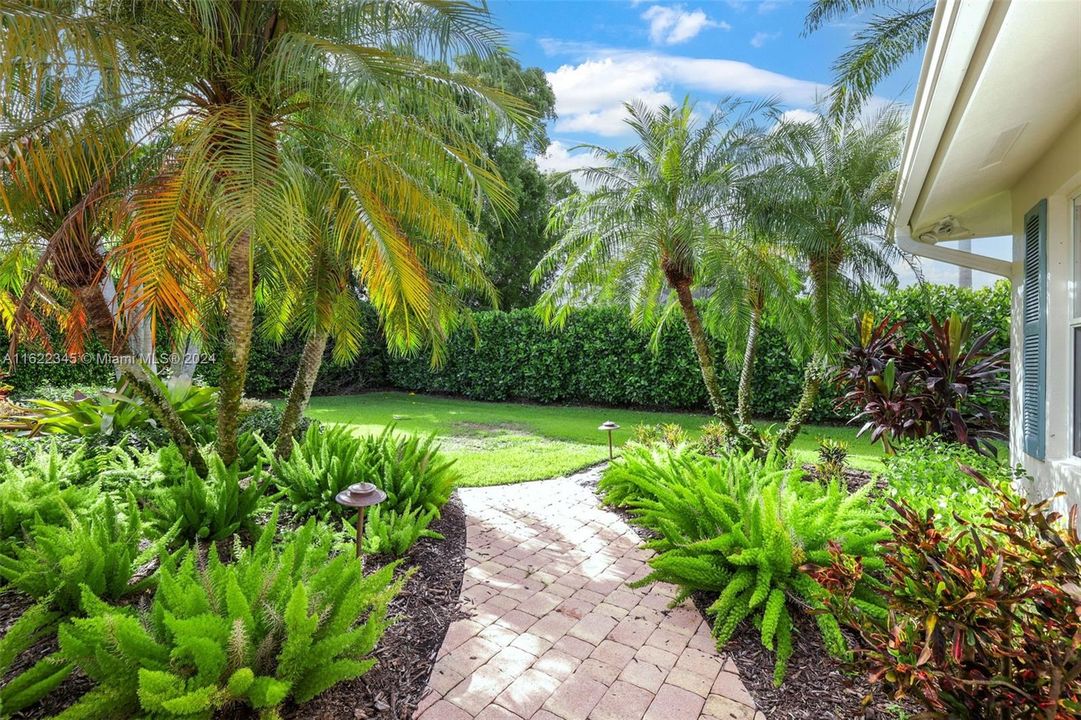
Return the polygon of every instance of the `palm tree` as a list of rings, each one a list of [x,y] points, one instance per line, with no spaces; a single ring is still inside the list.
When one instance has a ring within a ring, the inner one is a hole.
[[[734,222],[732,202],[756,162],[763,135],[754,119],[764,108],[727,100],[701,122],[696,118],[694,105],[688,100],[679,107],[666,106],[653,110],[639,103],[627,103],[627,123],[636,135],[636,143],[622,151],[590,146],[602,164],[584,170],[581,177],[595,189],[580,191],[554,206],[549,228],[558,239],[534,271],[534,282],[555,272],[538,305],[546,321],[559,324],[571,307],[603,296],[630,304],[634,321],[645,326],[655,325],[662,314],[657,312],[673,295],[689,332],[713,412],[733,440],[749,445],[751,438],[741,438],[737,420],[722,391],[714,359],[693,293],[701,275],[702,259],[719,232]]]
[[[747,217],[732,233],[717,235],[709,245],[703,261],[702,278],[707,292],[704,316],[707,326],[716,337],[723,338],[727,364],[738,369],[738,381],[736,415],[742,434],[749,437],[755,434],[752,422],[752,381],[758,343],[763,324],[768,314],[772,323],[782,334],[787,344],[797,356],[805,354],[809,327],[806,305],[799,296],[803,288],[802,276],[795,265],[783,252],[778,242],[753,226]]]
[[[322,147],[343,154],[344,186],[367,187],[367,176],[384,172],[394,158],[337,132],[338,124],[360,115],[388,120],[402,106],[416,126],[415,149],[433,158],[450,152],[460,181],[472,191],[502,196],[499,178],[481,151],[472,143],[457,108],[463,95],[475,98],[471,123],[522,109],[506,95],[432,69],[422,56],[435,51],[495,53],[499,39],[484,7],[433,0],[312,3],[287,0],[190,0],[183,2],[74,0],[56,5],[16,0],[0,7],[0,22],[7,29],[0,43],[0,76],[4,89],[38,93],[37,67],[81,79],[82,96],[70,103],[72,115],[105,101],[126,108],[130,125],[149,135],[170,126],[165,165],[127,204],[132,222],[115,252],[121,264],[120,303],[152,318],[165,311],[189,326],[196,324],[196,300],[209,269],[219,276],[225,332],[217,421],[218,450],[227,464],[235,458],[238,418],[251,344],[255,289],[262,271],[299,275],[307,271],[306,245],[295,243],[305,221],[302,164],[283,162],[282,135],[302,128],[329,140]],[[394,251],[404,242],[388,218],[356,218],[339,226],[351,257],[369,255],[377,272],[399,272]],[[405,300],[433,312],[424,282],[401,283],[397,293],[382,299],[394,310]],[[0,137],[1,149],[57,119],[41,116]],[[373,222],[374,245],[349,234],[365,222]],[[441,132],[424,143],[424,126],[440,125]]]
[[[805,20],[804,35],[813,32],[830,22],[864,10],[885,7],[886,13],[876,15],[855,34],[854,42],[834,64],[835,81],[830,93],[832,114],[853,113],[863,105],[880,82],[898,68],[910,56],[924,46],[930,33],[935,9],[934,3],[923,0],[904,2],[901,7],[890,5],[881,0],[814,0]]]
[[[47,313],[64,328],[69,352],[79,352],[85,335],[92,332],[116,360],[115,367],[123,384],[142,400],[196,470],[204,474],[206,465],[192,436],[157,385],[151,381],[142,362],[130,348],[126,329],[103,291],[104,282],[111,279],[105,264],[104,247],[116,202],[115,189],[124,185],[122,174],[130,169],[135,151],[123,122],[112,122],[98,111],[88,111],[79,118],[79,127],[71,128],[66,118],[35,134],[32,142],[21,144],[19,153],[0,158],[0,196],[7,212],[1,224],[6,241],[3,250],[5,267],[23,266],[26,274],[16,279],[19,297],[6,317],[12,348],[18,345],[20,330],[48,345],[48,337],[34,311]],[[54,113],[61,110],[59,94],[50,92],[36,109]],[[73,148],[63,145],[72,136],[84,139]]]
[[[284,277],[282,292],[273,293],[278,337],[291,324],[304,332],[306,340],[276,441],[276,452],[283,457],[291,453],[293,433],[309,400],[330,336],[334,336],[333,360],[348,363],[360,349],[361,319],[359,301],[363,294],[376,308],[390,351],[410,354],[427,345],[438,360],[461,303],[459,292],[483,293],[494,303],[494,288],[482,271],[487,243],[471,224],[465,209],[479,210],[479,196],[470,184],[461,182],[458,164],[450,150],[434,157],[422,151],[431,136],[417,137],[408,117],[360,119],[353,126],[353,142],[371,148],[371,157],[357,167],[326,164],[319,173],[307,173],[305,192],[309,217],[305,225],[312,266],[301,281]],[[331,157],[355,163],[353,154],[337,154]],[[393,163],[382,156],[388,148],[393,150]],[[301,145],[310,152],[315,140]]]
[[[771,166],[759,176],[754,222],[771,230],[780,250],[797,262],[806,276],[813,332],[807,337],[811,358],[806,368],[803,393],[774,444],[780,451],[789,448],[815,403],[842,326],[853,313],[855,302],[871,284],[894,281],[893,263],[903,256],[889,240],[889,222],[905,117],[897,108],[889,108],[862,123],[822,114],[809,122],[786,122],[772,134]]]

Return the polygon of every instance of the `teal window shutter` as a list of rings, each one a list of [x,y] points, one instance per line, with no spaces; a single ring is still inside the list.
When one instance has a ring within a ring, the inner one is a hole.
[[[1022,419],[1024,452],[1037,459],[1045,459],[1046,418],[1046,344],[1047,204],[1046,200],[1042,200],[1024,216],[1024,272],[1022,290],[1022,316],[1023,324],[1022,347]]]

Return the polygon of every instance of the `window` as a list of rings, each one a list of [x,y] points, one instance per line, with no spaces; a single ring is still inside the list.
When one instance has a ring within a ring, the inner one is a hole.
[[[1045,434],[1046,295],[1046,229],[1047,203],[1044,199],[1024,216],[1024,268],[1022,290],[1022,416],[1024,453],[1042,461],[1045,454]]]

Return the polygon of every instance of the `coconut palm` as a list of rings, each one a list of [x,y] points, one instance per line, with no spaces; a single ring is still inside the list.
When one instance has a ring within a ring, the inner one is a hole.
[[[227,464],[236,457],[237,423],[251,345],[255,285],[268,267],[281,275],[306,273],[305,245],[294,242],[305,222],[303,164],[283,161],[282,135],[300,129],[320,133],[328,142],[322,146],[346,157],[336,163],[346,192],[367,187],[371,176],[394,179],[392,149],[358,144],[335,128],[354,117],[407,119],[413,126],[413,149],[428,157],[451,156],[455,175],[471,192],[505,197],[498,176],[471,138],[457,109],[462,95],[474,98],[470,123],[521,109],[507,96],[435,70],[422,56],[442,52],[492,54],[499,40],[483,7],[440,0],[382,0],[330,3],[289,0],[75,0],[53,3],[13,0],[0,7],[0,22],[7,29],[0,43],[0,77],[5,91],[38,92],[37,67],[77,78],[70,114],[105,101],[127,108],[129,124],[148,134],[169,127],[166,163],[127,203],[131,221],[117,249],[121,305],[153,318],[164,311],[190,326],[197,323],[197,302],[208,267],[219,277],[225,333],[217,421],[219,451]],[[395,292],[373,300],[395,310],[408,303],[423,317],[435,312],[428,285],[411,268],[406,238],[390,217],[356,217],[338,226],[351,258],[369,257],[374,274],[401,274]],[[0,137],[0,147],[8,148],[57,119],[41,116]],[[372,223],[370,234],[352,234],[364,223]],[[402,187],[399,198],[410,195],[412,187]],[[72,138],[71,146],[93,138]]]
[[[534,281],[554,273],[537,306],[548,322],[560,324],[571,307],[602,297],[630,304],[635,323],[649,327],[670,313],[658,311],[665,306],[679,308],[692,341],[712,409],[731,438],[740,438],[737,419],[723,393],[705,329],[693,293],[701,278],[702,259],[719,232],[734,224],[732,202],[755,165],[764,134],[755,121],[764,108],[726,99],[710,114],[699,121],[690,100],[678,107],[664,106],[654,110],[639,103],[627,103],[627,123],[636,135],[636,143],[621,151],[589,146],[601,164],[582,171],[581,178],[594,189],[580,191],[554,206],[549,228],[558,239],[534,271]]]
[[[837,114],[856,112],[873,93],[875,87],[913,54],[923,48],[930,33],[935,9],[934,3],[921,0],[905,2],[900,5],[887,4],[881,0],[814,0],[806,18],[804,34],[814,32],[829,22],[841,19],[852,13],[883,8],[885,12],[873,16],[854,36],[854,42],[834,64],[835,81],[830,93],[832,113]]]
[[[836,340],[847,318],[852,316],[857,299],[874,283],[895,281],[894,263],[903,257],[889,239],[889,222],[905,117],[897,108],[889,108],[861,122],[821,114],[809,122],[786,122],[772,134],[771,166],[759,176],[756,192],[760,200],[751,214],[760,227],[769,228],[779,250],[789,256],[805,272],[813,332],[807,337],[811,358],[806,368],[803,392],[775,443],[781,451],[789,447],[815,403],[829,363],[837,351]]]

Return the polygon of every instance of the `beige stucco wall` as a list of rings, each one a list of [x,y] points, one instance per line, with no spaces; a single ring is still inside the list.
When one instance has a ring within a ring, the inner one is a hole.
[[[1070,328],[1070,320],[1073,294],[1081,290],[1074,281],[1074,262],[1072,206],[1074,198],[1081,194],[1081,118],[1080,114],[1049,149],[1015,184],[1010,193],[1014,243],[1013,308],[1011,334],[1012,357],[1011,458],[1014,464],[1021,464],[1035,482],[1025,489],[1035,498],[1048,497],[1061,490],[1067,492],[1067,500],[1057,502],[1060,510],[1068,503],[1081,503],[1081,459],[1072,454],[1073,355]],[[1047,329],[1046,456],[1044,461],[1035,460],[1023,452],[1021,413],[1021,355],[1020,295],[1024,253],[1023,215],[1045,197],[1047,201],[1047,256],[1048,268]]]

